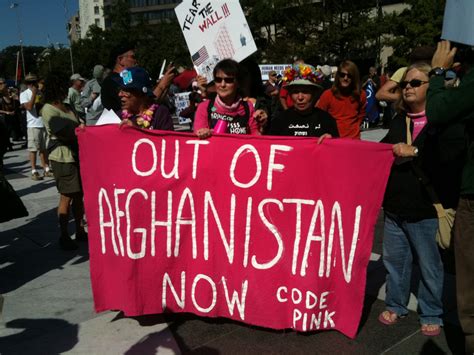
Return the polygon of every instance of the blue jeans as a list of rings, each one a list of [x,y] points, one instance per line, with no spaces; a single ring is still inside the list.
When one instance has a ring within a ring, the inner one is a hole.
[[[416,253],[421,273],[420,283],[417,298],[421,324],[443,324],[442,319],[443,309],[442,298],[444,270],[436,241],[436,234],[438,227],[438,218],[420,220],[415,222],[409,221],[386,211],[385,216],[383,250],[383,262],[388,273],[386,280],[386,308],[400,316],[405,316],[408,312],[407,305],[409,300],[411,277],[413,262],[413,253]]]

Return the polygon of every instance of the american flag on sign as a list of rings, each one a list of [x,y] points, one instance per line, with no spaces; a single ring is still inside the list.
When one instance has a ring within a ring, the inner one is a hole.
[[[204,61],[208,59],[209,57],[208,53],[204,45],[199,51],[195,53],[192,57],[193,64],[197,66],[201,65]]]

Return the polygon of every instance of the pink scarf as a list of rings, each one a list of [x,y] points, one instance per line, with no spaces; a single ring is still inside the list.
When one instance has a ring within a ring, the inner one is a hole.
[[[421,111],[423,112],[415,113],[407,113],[414,125],[413,132],[412,137],[413,135],[413,142],[427,123],[427,119],[425,111]]]

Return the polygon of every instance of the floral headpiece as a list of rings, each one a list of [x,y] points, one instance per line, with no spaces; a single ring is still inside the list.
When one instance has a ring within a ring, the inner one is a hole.
[[[322,72],[318,69],[316,69],[312,66],[307,64],[298,64],[292,66],[285,69],[283,80],[289,84],[287,85],[304,85],[321,86],[319,85],[323,80],[324,76]]]

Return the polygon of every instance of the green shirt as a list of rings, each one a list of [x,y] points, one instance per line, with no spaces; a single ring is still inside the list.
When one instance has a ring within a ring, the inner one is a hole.
[[[81,104],[82,102],[81,93],[77,90],[72,87],[70,87],[68,91],[68,95],[65,101],[67,103],[72,107],[73,107],[75,111],[79,114],[84,113],[84,109]]]
[[[462,122],[466,124],[466,130],[469,137],[469,146],[467,159],[464,167],[462,180],[461,195],[474,194],[474,67],[465,76],[458,87],[454,88],[445,88],[444,83],[444,77],[435,76],[430,79],[427,95],[426,115],[429,122],[433,124],[445,124],[451,122]]]
[[[75,140],[75,128],[79,126],[79,122],[78,120],[72,111],[65,112],[50,104],[45,104],[42,110],[43,121],[48,134],[52,141],[59,140],[57,136],[61,136],[61,142],[70,141]],[[71,149],[68,145],[61,144],[52,150],[49,155],[49,160],[65,163],[71,163],[76,161],[76,160]]]

